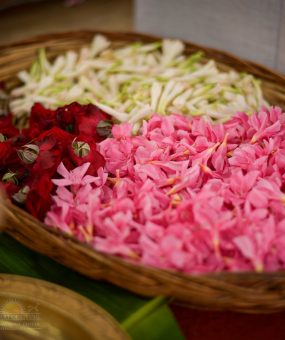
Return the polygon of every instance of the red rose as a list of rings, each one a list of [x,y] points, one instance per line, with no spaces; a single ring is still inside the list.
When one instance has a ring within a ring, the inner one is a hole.
[[[66,131],[71,132],[69,133],[74,133],[75,129],[75,118],[79,113],[82,109],[82,105],[81,105],[77,103],[73,103],[59,108],[56,111],[57,126]]]
[[[50,129],[54,126],[56,125],[56,113],[54,110],[46,109],[43,105],[39,103],[35,103],[32,108],[30,117],[29,122],[29,130],[31,131],[35,129],[42,131]]]
[[[49,173],[52,178],[56,172],[57,168],[67,151],[67,149],[74,137],[73,136],[57,127],[53,127],[53,128],[41,134],[34,142],[39,148],[39,154],[32,168],[32,173],[36,174],[41,171],[45,171]]]
[[[67,132],[57,127],[53,127],[53,128],[40,134],[35,141],[40,148],[40,150],[49,150],[55,146],[57,143],[60,148],[62,148],[68,145],[70,141],[72,141],[75,137]]]
[[[92,137],[95,141],[100,141],[104,139],[99,135],[97,130],[97,126],[100,121],[108,120],[109,119],[109,115],[108,115],[103,111],[97,107],[91,104],[82,107],[82,111],[78,114],[76,116],[76,126],[77,132],[78,134]]]
[[[26,137],[26,136],[22,134],[19,134],[15,136],[10,138],[8,141],[12,143],[12,144],[16,149],[16,147],[18,148],[28,143],[29,143],[30,139]]]
[[[89,168],[86,174],[92,175],[96,175],[98,168],[105,166],[105,160],[103,156],[97,151],[97,147],[96,143],[91,139],[93,138],[86,136],[80,135],[68,146],[68,158],[71,162],[72,166],[73,165],[71,169],[79,166],[87,162],[91,163]],[[67,166],[69,165],[66,161],[65,164]]]
[[[51,205],[51,194],[54,186],[51,179],[55,177],[58,166],[62,161],[70,171],[86,162],[91,163],[87,174],[96,175],[98,168],[104,166],[105,162],[104,158],[97,150],[96,141],[103,140],[111,125],[106,122],[109,116],[94,105],[82,105],[73,103],[53,111],[46,109],[40,104],[34,104],[30,119],[30,127],[22,130],[21,134],[13,127],[11,117],[0,120],[0,124],[7,132],[7,136],[2,136],[0,146],[0,181],[3,176],[5,190],[14,202],[23,206],[34,216],[43,220],[47,211]],[[97,125],[103,122],[102,126]]]
[[[34,179],[33,183],[31,184],[29,192],[26,199],[25,205],[28,211],[34,216],[40,219],[40,220],[44,220],[45,215],[51,206],[52,200],[51,194],[53,187],[49,174],[45,173],[44,174]]]
[[[57,149],[49,151],[44,151],[40,152],[38,157],[33,166],[31,170],[31,175],[33,175],[43,171],[47,172],[50,175],[51,179],[55,175],[57,168],[60,163],[62,159],[62,154],[61,150]]]
[[[12,119],[12,115],[10,113],[9,115],[1,117],[0,120],[0,134],[2,134],[5,138],[9,138],[15,136],[19,134],[19,130],[13,125]]]
[[[17,185],[16,184],[11,182],[5,183],[1,182],[0,185],[0,190],[2,186],[2,188],[3,188],[7,195],[7,196],[11,198],[19,189]]]
[[[7,140],[9,141],[0,142],[0,169],[3,167],[5,167],[10,168],[8,167],[16,162],[17,162],[18,158],[17,152],[15,148],[13,147],[12,142],[13,141]]]

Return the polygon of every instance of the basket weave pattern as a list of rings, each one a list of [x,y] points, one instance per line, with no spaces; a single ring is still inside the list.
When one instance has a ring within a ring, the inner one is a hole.
[[[194,276],[185,275],[175,272],[156,269],[130,263],[116,257],[100,253],[80,243],[71,237],[47,227],[27,213],[8,202],[0,200],[0,209],[5,218],[0,228],[26,246],[35,251],[48,256],[61,263],[91,278],[98,279],[103,279],[133,292],[147,296],[164,295],[172,297],[188,305],[210,309],[223,309],[241,311],[251,313],[263,313],[277,311],[285,309],[285,272],[269,273],[224,273]],[[18,82],[16,75],[18,71],[29,67],[36,56],[37,49],[43,47],[47,48],[47,55],[51,58],[70,49],[76,50],[89,43],[95,33],[102,33],[108,37],[115,46],[135,41],[150,42],[159,40],[160,38],[131,33],[114,33],[84,31],[80,32],[45,35],[14,44],[0,47],[0,81],[5,81],[9,88],[14,87]],[[205,51],[205,58],[212,58],[216,60],[220,68],[226,70],[233,68],[239,71],[251,73],[262,80],[262,87],[265,98],[272,104],[282,106],[285,110],[285,77],[259,65],[239,59],[225,52],[186,43],[186,53],[190,54],[199,50]]]

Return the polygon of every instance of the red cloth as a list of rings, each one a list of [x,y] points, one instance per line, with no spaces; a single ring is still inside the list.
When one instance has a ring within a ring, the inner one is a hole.
[[[178,306],[171,306],[173,312],[186,338],[190,340],[285,340],[285,313],[265,314],[258,315],[237,313],[233,312],[217,312],[196,310]]]

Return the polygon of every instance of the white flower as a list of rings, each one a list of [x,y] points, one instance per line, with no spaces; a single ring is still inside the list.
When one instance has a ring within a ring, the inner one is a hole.
[[[176,58],[174,57],[176,57],[182,53],[184,49],[184,44],[179,40],[171,40],[165,39],[164,41],[163,39],[162,49],[162,53],[161,62],[164,66],[168,64]]]
[[[100,103],[96,103],[96,104],[99,108],[107,113],[114,118],[120,122],[126,122],[128,120],[129,116],[128,114],[123,112],[119,112],[112,108],[106,105]]]
[[[162,89],[162,85],[156,81],[157,82],[154,82],[151,88],[151,107],[154,113],[155,112],[156,112],[158,105],[160,96],[161,96]]]
[[[167,83],[163,92],[160,98],[158,107],[157,112],[160,113],[165,113],[166,107],[171,103],[173,99],[181,93],[185,88],[186,87],[182,84],[180,83],[176,83],[172,80]]]
[[[12,91],[10,105],[13,113],[18,117],[29,114],[32,105],[37,101],[50,108],[54,109],[60,105],[74,101],[95,103],[120,122],[132,121],[138,130],[142,119],[148,119],[151,113],[156,112],[163,114],[178,112],[188,115],[198,115],[203,114],[216,121],[222,121],[237,111],[245,110],[256,111],[263,105],[268,105],[264,99],[259,82],[250,75],[241,75],[235,71],[221,72],[213,60],[203,63],[199,51],[188,57],[183,55],[184,45],[180,40],[167,40],[150,44],[134,43],[118,48],[109,49],[110,41],[101,35],[96,35],[89,47],[82,48],[79,52],[71,51],[59,56],[51,62],[47,59],[44,49],[40,50],[36,59],[29,71],[22,71],[17,75],[23,84]]]
[[[107,40],[105,36],[101,35],[96,35],[93,39],[92,43],[91,44],[91,52],[93,57],[97,56],[97,55],[110,46],[110,41]]]

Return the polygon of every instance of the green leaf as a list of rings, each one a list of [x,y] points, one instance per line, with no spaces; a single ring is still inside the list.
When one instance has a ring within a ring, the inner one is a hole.
[[[128,317],[127,319],[122,322],[122,327],[126,329],[130,329],[137,325],[139,322],[162,305],[163,305],[168,302],[166,298],[164,297],[159,297],[161,296],[158,297],[153,299],[146,303],[143,307],[139,309]]]
[[[151,340],[171,339],[172,340],[181,340],[185,339],[180,330],[168,306],[164,304],[165,305],[160,306],[157,310],[140,321],[136,326],[126,330],[130,335],[133,340],[140,340],[144,339]]]
[[[168,299],[164,297],[158,297],[153,299],[148,302],[142,307],[132,314],[125,320],[121,324],[124,329],[131,335],[132,339],[136,340],[145,339],[151,340],[166,339],[176,339],[174,340],[185,339],[177,326],[177,325],[171,312],[167,306]]]
[[[183,338],[176,322],[167,305],[167,301],[163,298],[147,299],[128,292],[125,290],[105,282],[92,280],[85,277],[67,268],[45,256],[40,255],[26,248],[8,236],[0,233],[0,272],[28,276],[45,280],[64,286],[81,294],[98,304],[117,319],[131,336],[134,340],[146,339],[150,340],[161,339],[181,339]]]

